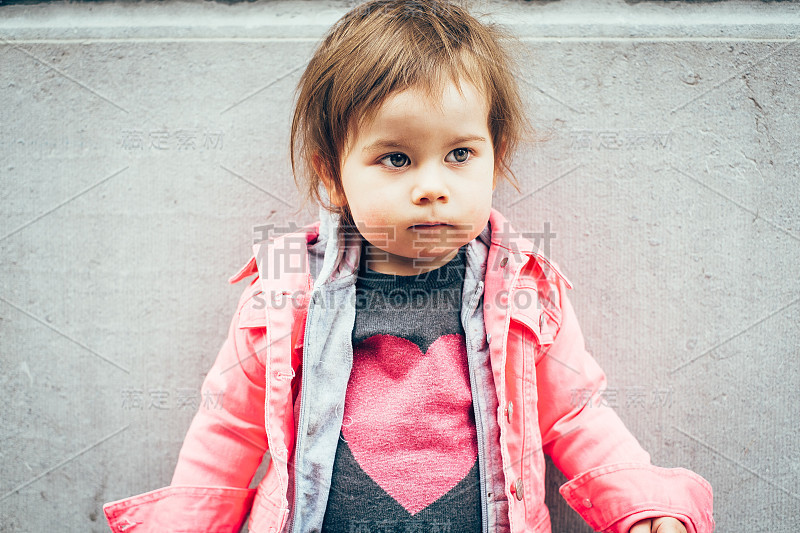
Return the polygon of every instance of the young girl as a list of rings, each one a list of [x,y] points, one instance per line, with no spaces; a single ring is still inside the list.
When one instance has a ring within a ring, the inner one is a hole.
[[[610,407],[603,406],[604,374],[587,352],[566,292],[570,282],[492,207],[492,194],[498,180],[511,175],[508,162],[526,128],[521,102],[498,32],[451,3],[377,0],[356,7],[334,26],[313,56],[301,80],[292,130],[292,161],[307,190],[322,206],[320,223],[255,246],[253,258],[231,281],[255,275],[240,302],[227,340],[204,383],[204,391],[224,394],[223,406],[202,406],[190,427],[170,486],[105,505],[105,513],[113,531],[238,531],[249,512],[251,532],[550,532],[550,521],[544,501],[544,452],[570,480],[559,491],[594,530],[630,533],[712,532],[712,489],[704,479],[688,470],[656,468]],[[266,450],[272,460],[256,489],[248,488]],[[583,402],[573,400],[577,389],[591,391]]]

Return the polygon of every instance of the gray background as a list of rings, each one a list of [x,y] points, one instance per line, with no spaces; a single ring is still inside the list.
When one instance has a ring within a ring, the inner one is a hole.
[[[225,279],[247,261],[256,224],[309,223],[314,214],[301,206],[288,166],[287,145],[293,88],[319,36],[352,4],[293,2],[227,4],[195,3],[0,5],[0,371],[0,531],[105,531],[102,503],[168,485],[182,440],[198,402],[200,385],[223,340],[242,286],[228,286]],[[798,441],[800,282],[799,134],[800,6],[791,3],[561,2],[474,2],[475,12],[488,12],[519,36],[524,97],[541,139],[521,149],[514,165],[523,193],[502,184],[494,202],[521,230],[556,233],[543,244],[574,283],[573,300],[589,346],[610,377],[608,398],[659,465],[689,467],[713,483],[718,532],[796,531],[800,524],[800,445]],[[551,471],[548,480],[555,533],[589,531],[556,493],[563,476]]]

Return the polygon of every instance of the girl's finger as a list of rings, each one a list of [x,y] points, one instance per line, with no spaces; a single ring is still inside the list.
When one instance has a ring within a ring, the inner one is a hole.
[[[652,521],[652,531],[658,533],[688,533],[683,523],[673,518],[668,518],[658,518]]]
[[[651,519],[646,519],[638,522],[629,530],[629,533],[651,533]]]

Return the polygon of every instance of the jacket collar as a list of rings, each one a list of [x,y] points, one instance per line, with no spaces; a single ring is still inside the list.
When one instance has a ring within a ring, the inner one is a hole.
[[[522,281],[531,276],[535,276],[536,280],[542,277],[553,280],[559,279],[571,290],[572,285],[556,264],[546,257],[542,249],[530,241],[526,236],[513,228],[508,220],[497,210],[492,209],[489,220],[491,247],[499,249],[499,254],[491,254],[498,259],[490,264],[488,268],[497,267],[497,263],[506,266],[502,259],[507,258],[509,271],[514,271],[518,268],[522,268],[531,261],[535,264],[535,268],[523,269],[521,273]]]
[[[320,207],[319,212],[319,226],[316,241],[309,251],[312,259],[310,272],[314,281],[314,289],[328,283],[354,278],[357,274],[361,250],[361,239],[359,235],[347,232],[342,229],[341,217]]]

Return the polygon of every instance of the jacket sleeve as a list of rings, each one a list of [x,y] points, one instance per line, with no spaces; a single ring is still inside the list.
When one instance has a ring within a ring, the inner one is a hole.
[[[689,533],[710,533],[714,527],[712,515],[712,492],[709,483],[699,475],[682,468],[659,468],[650,464],[650,458],[613,410],[606,405],[602,395],[606,387],[606,376],[587,350],[573,309],[565,294],[565,286],[559,283],[560,309],[560,324],[552,344],[543,348],[537,357],[536,371],[539,394],[539,421],[543,450],[553,459],[554,463],[570,480],[559,489],[567,502],[596,531],[626,533],[638,520],[662,516],[671,516],[683,522]]]
[[[256,490],[248,488],[267,448],[267,439],[264,425],[266,372],[261,359],[265,336],[264,321],[259,319],[263,312],[259,313],[258,284],[254,282],[245,292],[240,301],[226,340],[202,385],[199,408],[185,437],[170,486],[104,505],[104,511],[112,531],[132,533],[178,531],[238,532],[251,507]]]

